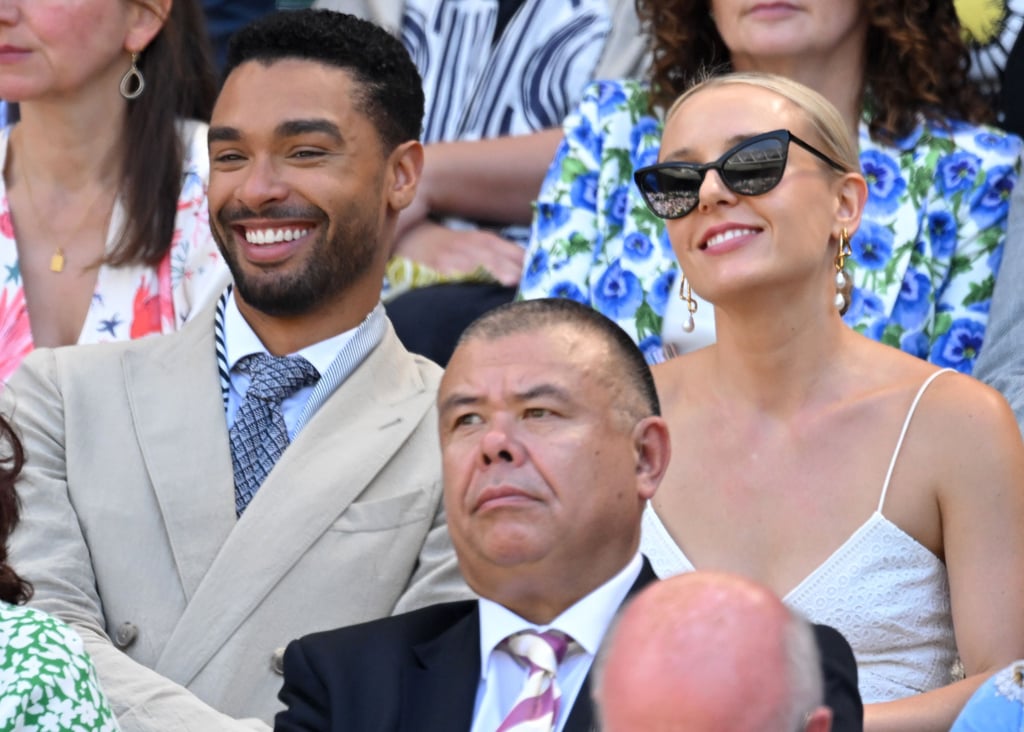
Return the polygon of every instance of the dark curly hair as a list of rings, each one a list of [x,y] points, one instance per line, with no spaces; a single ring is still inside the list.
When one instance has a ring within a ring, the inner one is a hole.
[[[225,78],[240,64],[254,60],[266,65],[282,59],[303,59],[341,68],[351,73],[362,91],[358,103],[362,112],[372,121],[386,149],[391,150],[401,143],[420,138],[424,110],[424,99],[421,77],[401,41],[376,25],[351,15],[329,10],[298,10],[270,14],[257,20],[235,33],[229,44],[224,74]]]
[[[864,82],[870,98],[865,100],[872,115],[869,124],[872,138],[892,141],[912,132],[919,114],[941,125],[947,117],[975,123],[993,121],[992,110],[969,77],[970,58],[952,0],[864,0],[869,26],[866,43]],[[653,59],[650,74],[652,108],[666,109],[698,76],[713,68],[731,69],[730,54],[711,17],[709,0],[637,0],[638,14],[650,40]]]
[[[24,450],[21,443],[9,422],[0,415],[0,476],[0,600],[13,604],[23,603],[31,597],[32,589],[30,584],[18,576],[8,564],[7,541],[19,520],[19,503],[15,488],[15,483],[24,463]]]

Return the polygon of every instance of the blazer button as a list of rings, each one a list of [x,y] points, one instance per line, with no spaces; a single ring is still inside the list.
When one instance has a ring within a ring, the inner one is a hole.
[[[125,621],[117,628],[114,634],[113,641],[115,646],[122,650],[128,648],[136,641],[139,632],[137,626],[130,622]]]
[[[285,648],[283,647],[277,649],[272,653],[271,660],[271,667],[274,672],[279,675],[283,675],[284,668],[283,663]]]

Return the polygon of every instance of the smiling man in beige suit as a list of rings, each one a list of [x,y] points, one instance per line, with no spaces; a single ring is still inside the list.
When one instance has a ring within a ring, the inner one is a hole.
[[[209,138],[212,169],[209,193],[211,225],[236,282],[217,305],[172,336],[109,346],[36,351],[8,384],[0,409],[14,419],[26,445],[28,463],[19,487],[25,513],[13,541],[13,565],[36,586],[35,605],[66,620],[81,634],[125,731],[266,729],[277,708],[279,650],[299,635],[469,594],[458,575],[444,523],[433,399],[441,370],[401,348],[378,302],[387,249],[398,213],[413,197],[424,157],[418,138],[424,104],[418,74],[400,43],[374,25],[326,10],[271,15],[239,33],[231,46],[227,78],[213,114]]]

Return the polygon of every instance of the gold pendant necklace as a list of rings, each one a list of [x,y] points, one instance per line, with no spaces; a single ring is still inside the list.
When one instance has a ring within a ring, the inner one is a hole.
[[[53,230],[44,224],[46,220],[40,213],[33,194],[29,177],[25,173],[24,167],[16,154],[17,166],[20,181],[24,181],[26,195],[33,215],[37,223],[47,230],[47,235],[51,240],[56,238]],[[86,208],[84,213],[76,223],[63,238],[65,243],[79,231],[103,196],[108,192],[102,189]],[[54,273],[62,273],[65,267],[66,259],[63,246],[58,244],[50,258],[49,270]]]

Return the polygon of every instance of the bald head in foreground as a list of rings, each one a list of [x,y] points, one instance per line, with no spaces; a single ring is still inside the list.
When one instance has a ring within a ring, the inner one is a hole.
[[[631,732],[638,729],[665,732],[829,732],[833,713],[824,704],[824,682],[813,627],[782,604],[769,589],[738,576],[709,572],[693,572],[652,584],[628,604],[608,637],[600,658],[594,693],[604,732]]]

